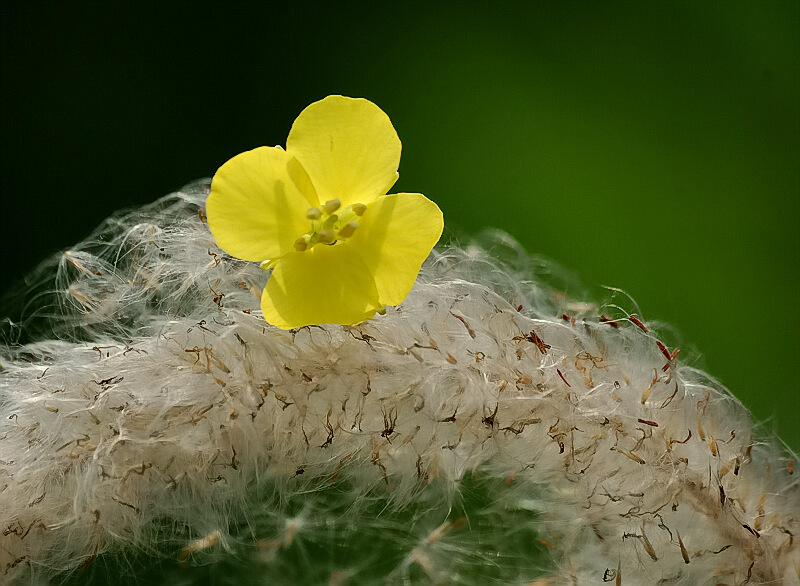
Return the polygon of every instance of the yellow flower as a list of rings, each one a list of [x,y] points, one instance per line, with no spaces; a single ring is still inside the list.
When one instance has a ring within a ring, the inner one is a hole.
[[[286,150],[279,147],[262,147],[239,154],[224,164],[215,174],[206,205],[209,226],[220,247],[234,257],[263,263],[262,267],[273,270],[260,299],[266,321],[284,329],[323,323],[354,324],[368,319],[387,305],[398,305],[408,295],[422,264],[441,235],[444,223],[440,209],[423,195],[407,193],[385,195],[398,178],[401,143],[387,115],[369,100],[330,96],[307,107],[295,121],[288,136]]]

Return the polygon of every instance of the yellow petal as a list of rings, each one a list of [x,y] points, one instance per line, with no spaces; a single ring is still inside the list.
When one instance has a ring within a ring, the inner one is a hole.
[[[309,230],[310,226],[305,216],[307,210],[318,203],[309,179],[301,164],[280,148],[261,147],[237,155],[222,165],[213,178],[210,193],[206,202],[208,224],[219,246],[232,256],[251,261],[261,261],[278,258],[292,250],[296,239]]]
[[[443,226],[443,215],[437,205],[421,194],[398,194],[381,197],[371,203],[360,220],[360,226],[346,244],[354,246],[372,274],[376,284],[380,301],[386,305],[396,305],[403,301],[413,286],[422,264],[442,234]]]
[[[374,280],[368,268],[353,248],[342,244],[332,246],[318,245],[306,252],[293,252],[280,259],[266,285],[261,300],[264,317],[268,322],[282,329],[290,329],[314,324],[333,323],[352,325],[371,318],[380,306]]]
[[[339,96],[329,96],[305,108],[293,124],[287,140],[287,152],[297,157],[310,176],[321,202],[339,198],[343,206],[356,202],[367,203],[376,197],[385,194],[397,180],[401,149],[401,143],[387,115],[370,101]]]

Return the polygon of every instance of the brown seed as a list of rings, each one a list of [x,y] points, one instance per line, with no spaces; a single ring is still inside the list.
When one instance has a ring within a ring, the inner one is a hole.
[[[640,319],[633,315],[631,315],[628,319],[638,327],[644,331],[644,332],[648,332],[648,329]]]
[[[690,563],[690,559],[686,548],[680,536],[679,531],[677,534],[682,557],[686,565]]]

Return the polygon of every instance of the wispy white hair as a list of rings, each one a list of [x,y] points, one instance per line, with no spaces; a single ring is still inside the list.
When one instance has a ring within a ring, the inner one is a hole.
[[[200,181],[149,206],[112,216],[95,234],[42,268],[30,284],[31,301],[17,322],[6,326],[7,343],[0,350],[0,582],[43,583],[90,571],[98,556],[139,554],[199,565],[230,555],[256,565],[263,583],[438,583],[631,584],[800,584],[800,492],[789,450],[756,434],[748,411],[710,376],[682,364],[639,317],[576,299],[547,285],[546,270],[502,233],[485,234],[475,245],[434,250],[405,302],[355,327],[323,325],[281,332],[260,317],[259,293],[269,276],[256,265],[231,258],[217,247],[202,214],[209,183]],[[478,508],[463,505],[477,494],[482,501]]]

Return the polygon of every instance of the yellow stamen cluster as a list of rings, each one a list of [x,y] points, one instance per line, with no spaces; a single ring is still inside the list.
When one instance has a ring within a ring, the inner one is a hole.
[[[310,230],[295,240],[294,247],[296,251],[303,252],[311,249],[315,244],[322,244],[333,245],[342,240],[352,237],[359,224],[356,218],[362,216],[367,209],[365,204],[359,203],[351,204],[343,208],[339,199],[327,200],[321,207],[312,207],[307,210],[306,217],[311,222]]]

